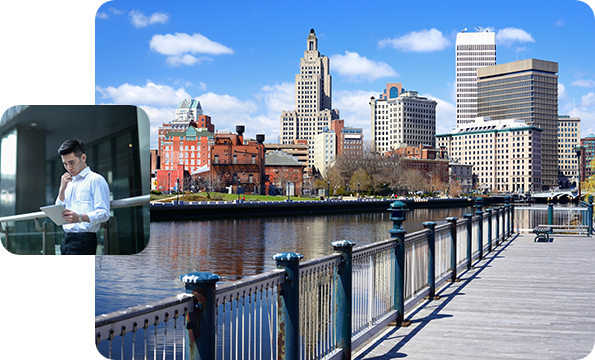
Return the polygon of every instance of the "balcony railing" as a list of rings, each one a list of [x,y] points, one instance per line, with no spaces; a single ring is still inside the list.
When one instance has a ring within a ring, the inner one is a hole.
[[[403,313],[411,309],[427,295],[434,294],[436,288],[448,280],[452,280],[475,260],[491,250],[512,234],[514,221],[512,206],[508,205],[476,216],[469,214],[468,219],[448,218],[449,222],[440,226],[430,225],[426,229],[404,236],[403,240],[394,238],[352,249],[349,242],[332,243],[337,253],[299,263],[299,254],[284,253],[276,255],[278,269],[273,271],[229,283],[215,284],[217,276],[208,273],[211,282],[192,282],[197,276],[191,273],[180,278],[186,285],[187,293],[159,303],[150,304],[96,317],[96,344],[101,354],[110,358],[141,358],[153,352],[153,358],[174,359],[214,358],[219,359],[298,359],[340,359],[343,353],[361,345],[391,322],[399,319],[399,304],[404,304]],[[145,338],[143,350],[135,344],[135,335],[129,335],[131,328],[134,334],[142,327]],[[183,314],[187,317],[181,327],[179,320],[172,328],[171,320],[174,314]],[[399,286],[397,271],[400,263],[404,268],[404,284]],[[404,242],[404,254],[399,255],[400,241]],[[168,324],[159,323],[164,319],[170,319]]]
[[[41,253],[46,256],[46,241],[48,230],[46,227],[46,222],[40,220],[47,218],[47,216],[43,211],[30,213],[0,217],[0,232],[4,234],[4,241],[7,245],[11,233],[8,231],[9,223],[13,223],[31,220],[34,220],[36,231],[40,232],[42,236],[42,248]],[[110,209],[114,209],[127,208],[146,205],[149,205],[150,199],[150,195],[143,195],[145,196],[140,196],[114,200],[110,202]],[[109,231],[104,231],[109,228],[109,220],[101,224],[101,227],[105,230],[103,231],[104,253],[109,255]]]

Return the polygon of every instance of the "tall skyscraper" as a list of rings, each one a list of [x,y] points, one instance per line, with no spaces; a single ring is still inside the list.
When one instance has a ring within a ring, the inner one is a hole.
[[[479,27],[475,33],[463,31],[457,34],[456,41],[456,119],[457,125],[472,122],[477,115],[477,74],[476,70],[481,67],[496,65],[496,50],[495,33],[489,31]]]
[[[533,59],[529,59],[477,69],[478,117],[490,117],[494,120],[513,119],[523,119],[528,125],[543,129],[542,138],[542,189],[547,190],[558,185],[558,85],[557,81],[558,63]]]
[[[307,39],[307,47],[300,61],[300,73],[295,75],[295,110],[283,111],[281,117],[280,144],[291,144],[293,140],[302,139],[307,139],[309,144],[309,165],[312,166],[314,161],[312,140],[314,136],[322,132],[325,127],[330,128],[330,121],[339,118],[339,111],[332,109],[332,81],[330,73],[330,59],[318,52],[318,41],[313,28],[311,29]]]

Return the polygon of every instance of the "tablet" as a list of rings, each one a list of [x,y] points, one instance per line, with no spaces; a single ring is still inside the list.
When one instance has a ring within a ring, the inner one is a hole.
[[[48,215],[53,222],[57,225],[63,225],[69,223],[62,217],[61,213],[66,209],[63,206],[58,204],[59,205],[52,205],[48,206],[40,207],[40,211],[41,210]]]

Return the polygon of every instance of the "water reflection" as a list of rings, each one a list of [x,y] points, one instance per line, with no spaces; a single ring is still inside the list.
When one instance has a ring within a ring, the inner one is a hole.
[[[280,252],[296,252],[304,255],[305,260],[317,258],[334,252],[330,243],[337,240],[351,240],[359,246],[389,238],[389,231],[392,227],[388,212],[300,217],[197,221],[152,222],[150,241],[146,249],[139,254],[126,256],[96,256],[96,315],[169,297],[184,291],[179,276],[185,273],[195,271],[207,271],[220,275],[223,281],[230,281],[275,269],[273,255]],[[447,216],[456,216],[462,219],[462,214],[475,211],[473,208],[451,208],[447,209],[416,209],[408,212],[404,227],[409,233],[421,230],[423,221],[435,221],[442,224]]]

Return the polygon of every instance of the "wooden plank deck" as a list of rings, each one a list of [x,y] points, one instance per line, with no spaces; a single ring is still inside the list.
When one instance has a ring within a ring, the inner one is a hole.
[[[563,235],[552,235],[549,243],[533,241],[535,234],[515,234],[516,238],[505,243],[487,255],[486,259],[476,263],[475,268],[460,275],[461,282],[452,284],[448,283],[436,292],[443,298],[433,301],[426,301],[406,314],[406,318],[413,322],[409,328],[389,327],[377,337],[353,353],[354,359],[485,359],[581,359],[592,353],[595,343],[595,237]]]

